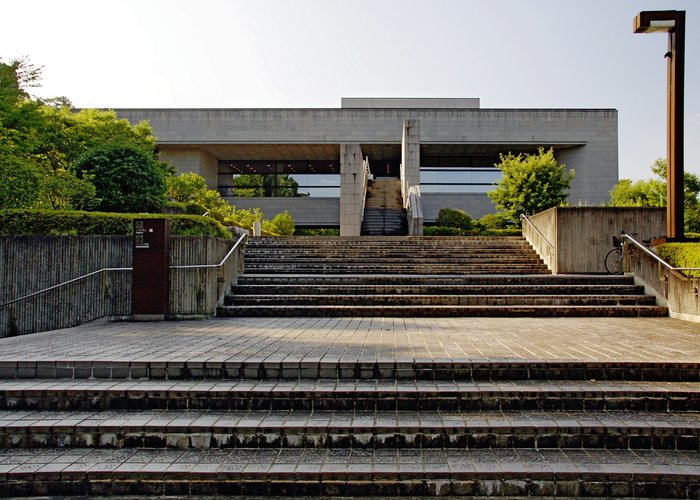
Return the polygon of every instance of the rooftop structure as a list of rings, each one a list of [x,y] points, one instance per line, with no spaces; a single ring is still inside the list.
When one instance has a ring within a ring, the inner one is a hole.
[[[609,200],[609,191],[618,179],[617,110],[609,109],[481,109],[479,99],[342,98],[341,108],[235,109],[119,109],[115,112],[133,123],[148,119],[157,138],[161,159],[168,161],[179,171],[193,171],[203,176],[210,188],[218,189],[226,199],[239,208],[259,207],[268,218],[288,209],[299,226],[340,227],[342,235],[360,235],[366,188],[365,176],[399,178],[404,203],[410,186],[420,186],[425,222],[432,222],[441,207],[458,208],[477,218],[496,209],[486,195],[502,175],[495,166],[501,153],[535,153],[539,147],[554,148],[556,159],[577,172],[570,189],[569,202],[596,205]]]

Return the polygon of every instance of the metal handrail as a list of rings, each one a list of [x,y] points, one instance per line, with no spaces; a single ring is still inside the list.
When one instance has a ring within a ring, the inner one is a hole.
[[[5,303],[0,304],[0,307],[4,307],[20,301],[28,299],[47,292],[70,284],[87,278],[100,273],[107,272],[133,271],[133,267],[123,267],[121,268],[103,268],[86,274],[49,287],[33,293],[17,298]],[[241,235],[241,236],[219,264],[201,265],[177,266],[170,266],[170,269],[186,269],[209,268],[217,268],[222,267],[231,255],[245,238],[245,234]]]
[[[650,250],[644,245],[628,234],[622,234],[622,237],[628,240],[647,254],[652,257],[660,263],[671,271],[679,272],[684,271],[700,271],[700,268],[696,267],[674,267],[664,260],[659,256],[655,253]]]
[[[526,214],[521,214],[520,217],[521,221],[526,221],[539,235],[549,247],[550,249],[554,249],[554,245],[550,242],[547,239],[534,224],[530,220],[527,216]]]
[[[247,235],[243,233],[219,264],[193,265],[186,265],[170,266],[170,269],[197,269],[218,268],[222,267],[228,259],[233,253],[244,239],[245,239]]]
[[[0,308],[41,294],[67,285],[84,279],[97,274],[105,272],[120,271],[132,271],[133,267],[125,267],[123,268],[103,268],[58,284],[24,296],[17,298],[5,303],[1,304]]]

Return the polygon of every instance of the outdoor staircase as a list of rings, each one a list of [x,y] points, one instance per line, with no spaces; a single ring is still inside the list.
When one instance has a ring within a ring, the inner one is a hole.
[[[393,235],[398,236],[408,234],[406,212],[403,205],[400,180],[391,178],[376,178],[368,181],[363,220],[361,230],[361,235]]]
[[[324,362],[270,356],[256,361],[148,362],[32,362],[3,363],[0,389],[0,496],[31,496],[232,495],[265,496],[408,496],[551,497],[700,498],[700,364],[692,363],[586,362],[344,359]]]
[[[655,298],[644,294],[643,287],[634,285],[632,278],[621,276],[551,275],[542,261],[524,239],[519,237],[422,237],[333,238],[294,237],[290,238],[253,238],[248,244],[245,259],[245,272],[217,312],[218,316],[543,316],[667,316],[667,309],[656,305]]]

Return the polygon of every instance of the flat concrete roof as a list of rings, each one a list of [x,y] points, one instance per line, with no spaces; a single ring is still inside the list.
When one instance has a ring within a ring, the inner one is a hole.
[[[479,98],[371,98],[345,97],[341,99],[341,108],[348,109],[367,109],[369,108],[394,109],[477,109],[481,106]]]

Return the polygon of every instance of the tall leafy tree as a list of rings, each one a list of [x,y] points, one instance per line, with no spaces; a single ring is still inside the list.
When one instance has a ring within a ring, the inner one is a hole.
[[[562,205],[566,200],[571,181],[574,175],[574,170],[566,170],[565,164],[559,164],[556,160],[552,149],[539,148],[537,154],[500,154],[500,163],[494,165],[502,171],[502,177],[494,190],[488,193],[489,198],[494,201],[498,209],[513,220],[517,220],[522,213],[533,214],[552,207]]]
[[[41,99],[33,97],[29,92],[31,88],[38,86],[41,78],[41,69],[32,65],[27,58],[6,62],[0,61],[0,184],[13,187],[17,195],[1,197],[0,206],[14,208],[77,208],[88,209],[95,206],[95,190],[90,177],[77,178],[73,164],[86,152],[102,144],[117,142],[134,145],[148,151],[155,151],[155,140],[149,125],[143,122],[133,126],[127,121],[118,119],[113,111],[95,110],[73,110],[69,100],[65,98]]]
[[[99,210],[118,212],[160,212],[166,200],[166,172],[158,160],[151,152],[130,144],[110,143],[91,148],[75,162],[75,168],[78,178],[91,179],[95,187],[97,196],[100,200],[98,206]]]
[[[652,172],[657,178],[652,178],[645,180],[632,181],[628,179],[621,179],[610,192],[610,206],[666,207],[667,199],[666,185],[667,177],[667,159],[658,158],[650,168]],[[700,194],[700,177],[687,171],[684,174],[684,215],[685,231],[690,232],[700,232],[700,202],[697,198]]]

